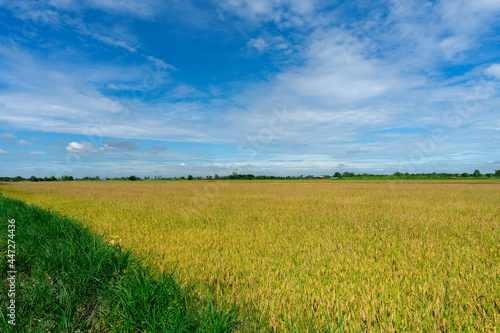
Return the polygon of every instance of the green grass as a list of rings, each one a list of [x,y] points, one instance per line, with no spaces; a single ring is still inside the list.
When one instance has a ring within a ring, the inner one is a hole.
[[[216,304],[211,297],[201,298],[195,295],[192,288],[182,285],[173,274],[163,273],[155,276],[130,253],[121,249],[119,245],[107,245],[102,236],[96,236],[78,222],[0,195],[0,278],[2,282],[0,289],[0,331],[7,332],[232,332],[244,323],[235,306],[224,306]],[[16,269],[16,326],[10,325],[6,307],[9,301],[7,294],[8,288],[6,281],[9,262],[7,261],[8,219],[15,219]]]

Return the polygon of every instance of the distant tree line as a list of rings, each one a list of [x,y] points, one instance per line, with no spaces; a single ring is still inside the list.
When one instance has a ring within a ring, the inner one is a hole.
[[[0,177],[0,182],[13,182],[28,181],[32,182],[49,181],[90,181],[113,180],[126,180],[130,181],[153,180],[243,180],[266,179],[279,179],[283,180],[288,179],[339,179],[343,178],[348,179],[442,179],[465,178],[500,178],[500,170],[496,170],[492,173],[481,174],[480,170],[476,170],[472,173],[465,172],[460,174],[454,173],[413,173],[415,174],[396,172],[390,175],[384,174],[374,174],[362,173],[356,174],[352,172],[335,172],[330,175],[315,176],[311,175],[289,176],[280,176],[260,175],[256,176],[252,174],[238,174],[236,171],[229,175],[221,176],[217,174],[213,176],[204,176],[206,177],[188,175],[187,177],[171,177],[165,178],[161,176],[145,177],[143,178],[133,175],[127,177],[101,178],[98,176],[86,176],[81,178],[77,178],[68,175],[64,175],[57,178],[54,176],[41,178],[41,177],[32,176],[28,178],[24,178],[20,176],[12,177]]]

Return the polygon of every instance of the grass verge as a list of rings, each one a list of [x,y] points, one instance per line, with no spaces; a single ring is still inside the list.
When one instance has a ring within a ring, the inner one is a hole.
[[[108,245],[102,236],[96,236],[76,220],[57,215],[47,210],[27,205],[19,201],[0,196],[0,290],[0,331],[5,332],[200,332],[233,332],[244,323],[236,306],[221,306],[209,298],[202,299],[194,294],[192,288],[181,285],[173,274],[164,273],[156,276],[128,251],[124,251],[118,244]],[[15,326],[9,323],[13,318],[7,315],[12,312],[7,307],[15,299]],[[15,245],[15,256],[7,257],[9,239],[11,245]],[[11,297],[13,291],[8,279],[15,276],[15,297]],[[8,224],[15,224],[14,232],[9,233]],[[14,267],[15,274],[8,273]],[[16,223],[9,223],[14,218]]]

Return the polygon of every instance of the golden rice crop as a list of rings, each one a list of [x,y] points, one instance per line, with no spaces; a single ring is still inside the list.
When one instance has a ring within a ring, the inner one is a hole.
[[[496,332],[500,326],[500,184],[382,183],[346,183],[335,181],[301,182],[264,182],[252,181],[218,182],[187,181],[173,182],[57,182],[1,184],[0,188],[6,195],[76,217],[99,232],[111,235],[125,246],[148,258],[159,269],[176,270],[183,280],[208,286],[219,298],[241,304],[246,311],[259,313],[257,320],[284,332],[288,326],[279,316],[304,332],[312,318],[316,327],[326,328],[328,321],[337,323],[341,306],[345,331],[417,331],[477,331]]]

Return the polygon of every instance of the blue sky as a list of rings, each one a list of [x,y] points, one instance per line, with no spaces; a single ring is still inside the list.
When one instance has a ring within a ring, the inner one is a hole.
[[[143,0],[116,1],[104,0],[0,1],[0,175],[5,176],[128,176],[202,176],[235,172],[272,175],[331,174],[337,171],[380,173],[409,172],[492,172],[500,167],[500,2],[496,0],[390,1],[253,0],[173,1]]]

